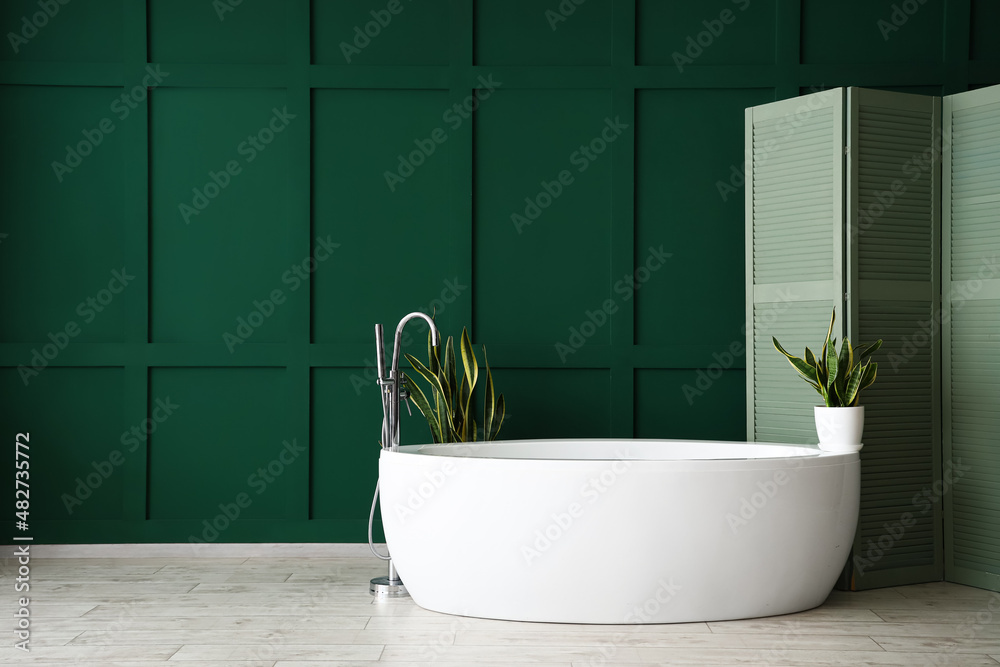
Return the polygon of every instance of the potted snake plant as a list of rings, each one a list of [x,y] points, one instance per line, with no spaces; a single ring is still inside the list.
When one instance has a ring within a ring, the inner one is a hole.
[[[450,335],[444,345],[443,358],[440,352],[441,346],[433,346],[429,334],[428,341],[428,361],[426,365],[410,354],[405,355],[415,373],[429,384],[429,398],[409,374],[404,374],[406,388],[409,393],[409,398],[427,420],[433,443],[476,442],[481,432],[484,441],[491,441],[497,438],[505,416],[505,402],[503,394],[495,394],[492,374],[486,355],[485,344],[483,350],[485,366],[484,412],[482,426],[478,425],[475,418],[475,408],[472,404],[472,395],[479,377],[479,366],[467,330],[463,328],[460,344],[463,375],[458,383],[454,340]]]
[[[881,339],[869,344],[861,344],[854,346],[845,338],[838,353],[835,338],[831,338],[836,314],[834,309],[824,344],[817,356],[807,346],[803,359],[788,353],[772,335],[772,341],[776,350],[785,356],[791,365],[807,383],[823,397],[824,405],[813,407],[820,449],[827,451],[857,451],[861,449],[864,418],[864,406],[859,404],[861,392],[875,382],[878,364],[869,357],[883,345]]]

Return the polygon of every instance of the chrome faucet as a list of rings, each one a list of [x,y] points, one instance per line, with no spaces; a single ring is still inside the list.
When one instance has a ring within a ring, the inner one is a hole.
[[[383,412],[381,443],[383,450],[398,451],[400,439],[400,400],[406,400],[409,396],[399,372],[399,361],[402,331],[407,323],[414,318],[423,318],[431,329],[431,345],[438,347],[440,340],[440,335],[432,318],[421,312],[413,312],[404,317],[398,324],[395,333],[391,369],[387,377],[385,369],[383,325],[375,324],[376,346],[376,362]],[[388,562],[388,576],[371,579],[369,592],[378,598],[399,597],[408,595],[406,589],[398,575],[389,555],[382,555],[375,549],[372,534],[375,508],[379,495],[379,485],[377,484],[369,518],[368,535],[370,549],[375,556]]]
[[[400,399],[405,400],[408,396],[399,373],[399,362],[402,330],[409,321],[416,318],[423,318],[430,328],[432,337],[431,341],[433,346],[438,346],[440,338],[438,330],[432,318],[421,312],[412,312],[404,317],[397,326],[394,339],[393,354],[390,373],[386,377],[383,345],[383,328],[381,324],[375,324],[377,355],[378,384],[383,388],[381,393],[383,408],[382,447],[397,451],[399,446],[400,418]]]

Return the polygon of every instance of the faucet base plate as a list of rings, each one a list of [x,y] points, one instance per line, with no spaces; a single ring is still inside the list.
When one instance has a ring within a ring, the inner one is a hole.
[[[403,582],[399,579],[390,580],[388,577],[384,576],[371,579],[369,590],[371,594],[378,599],[382,599],[408,597],[409,595]]]

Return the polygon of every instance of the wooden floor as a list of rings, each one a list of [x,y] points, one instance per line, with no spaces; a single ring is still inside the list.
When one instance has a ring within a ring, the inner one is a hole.
[[[349,667],[388,663],[397,667],[438,664],[497,667],[528,662],[535,667],[588,667],[602,665],[765,665],[1000,666],[1000,594],[952,584],[938,583],[854,593],[835,592],[823,607],[795,615],[742,621],[643,626],[585,626],[504,622],[446,616],[421,609],[408,599],[375,603],[367,592],[368,579],[385,573],[375,558],[212,558],[32,559],[30,573],[31,653],[12,648],[16,563],[7,558],[0,576],[4,610],[0,664],[65,665],[154,665],[315,667],[322,664]]]

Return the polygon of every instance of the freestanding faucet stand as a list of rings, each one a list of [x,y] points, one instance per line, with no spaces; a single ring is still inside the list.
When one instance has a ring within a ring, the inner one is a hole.
[[[423,318],[430,328],[432,336],[431,342],[435,347],[439,344],[440,336],[433,319],[421,312],[412,312],[404,317],[397,326],[395,333],[391,369],[387,376],[385,370],[383,326],[379,324],[375,324],[376,347],[376,362],[383,412],[381,441],[382,449],[398,450],[400,427],[399,421],[400,409],[400,400],[405,401],[408,397],[399,370],[399,359],[401,343],[401,335],[406,323],[415,318]],[[369,545],[373,554],[377,557],[388,562],[388,576],[373,578],[370,583],[370,593],[379,598],[403,597],[408,595],[405,586],[399,577],[389,555],[383,555],[375,551],[372,534],[372,529],[375,509],[379,494],[379,487],[377,483],[369,520]]]

